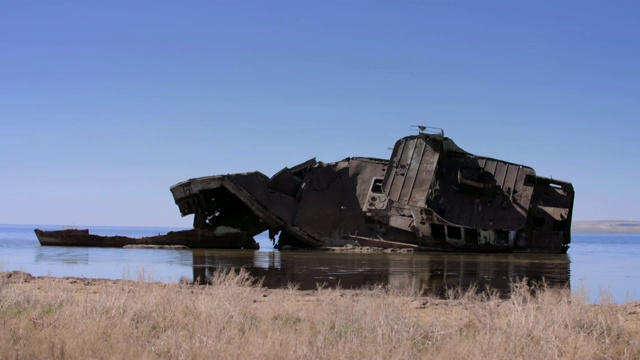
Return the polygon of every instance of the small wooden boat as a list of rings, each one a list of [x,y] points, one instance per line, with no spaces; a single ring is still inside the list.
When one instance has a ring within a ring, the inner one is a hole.
[[[68,246],[91,247],[122,247],[130,245],[184,246],[190,248],[230,248],[259,249],[259,244],[244,231],[227,231],[195,229],[180,231],[171,231],[163,235],[152,236],[136,238],[124,236],[105,236],[90,234],[89,229],[70,229],[51,231],[35,229],[35,233],[41,245],[46,246]]]

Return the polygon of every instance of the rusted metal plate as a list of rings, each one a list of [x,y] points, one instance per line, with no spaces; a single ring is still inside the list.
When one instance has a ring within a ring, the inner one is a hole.
[[[428,134],[421,129],[421,133],[397,140],[389,160],[369,158],[351,158],[331,163],[318,162],[314,159],[282,170],[270,178],[258,172],[205,177],[186,181],[170,188],[182,215],[195,214],[193,227],[208,229],[229,226],[245,231],[251,236],[268,229],[277,246],[319,246],[344,243],[357,239],[364,243],[414,247],[427,250],[472,251],[566,252],[570,239],[570,229],[574,192],[570,183],[540,177],[529,167],[491,158],[477,156],[464,151],[442,133]]]

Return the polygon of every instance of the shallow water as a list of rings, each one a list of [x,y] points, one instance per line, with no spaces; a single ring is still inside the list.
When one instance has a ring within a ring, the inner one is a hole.
[[[255,276],[264,278],[263,285],[269,287],[282,287],[294,282],[300,289],[315,289],[320,285],[332,287],[359,288],[380,285],[401,286],[441,294],[448,288],[460,286],[465,288],[473,284],[483,289],[486,285],[506,293],[510,280],[525,278],[534,281],[544,280],[552,287],[570,286],[572,290],[587,290],[591,301],[597,301],[601,291],[606,291],[618,302],[640,299],[640,292],[635,284],[640,276],[640,268],[635,264],[640,254],[640,235],[575,234],[568,255],[439,253],[373,254],[340,253],[321,251],[274,251],[266,236],[258,236],[262,250],[205,250],[131,249],[75,247],[41,247],[33,231],[35,227],[55,231],[61,226],[0,225],[0,269],[4,271],[21,270],[35,275],[74,276],[95,278],[156,280],[167,282],[207,278],[217,268],[244,267]],[[106,235],[148,236],[180,229],[172,228],[91,227],[91,233]]]

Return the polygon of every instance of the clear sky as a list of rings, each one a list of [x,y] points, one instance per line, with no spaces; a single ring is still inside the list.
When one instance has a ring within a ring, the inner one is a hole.
[[[640,88],[640,1],[629,1],[254,1],[0,1],[0,224],[190,226],[192,218],[181,218],[168,187],[191,177],[258,170],[268,175],[313,157],[330,163],[352,155],[388,158],[396,139],[415,133],[409,126],[419,124],[440,127],[466,151],[532,166],[538,174],[573,182],[576,192],[574,220],[621,219],[640,220],[639,172]]]

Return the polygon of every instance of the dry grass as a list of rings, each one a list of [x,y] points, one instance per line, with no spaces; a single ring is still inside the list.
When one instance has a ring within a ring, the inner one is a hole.
[[[164,284],[146,282],[81,279],[33,278],[23,273],[3,273],[0,279],[0,358],[7,359],[307,359],[515,359],[640,359],[640,303],[588,305],[584,294],[572,294],[568,291],[530,287],[524,282],[513,283],[513,297],[503,301],[490,292],[451,291],[447,301],[403,293],[402,289],[378,289],[363,291],[323,289],[302,292],[295,289],[269,290],[261,288],[247,273],[222,272],[217,274],[210,285]]]

